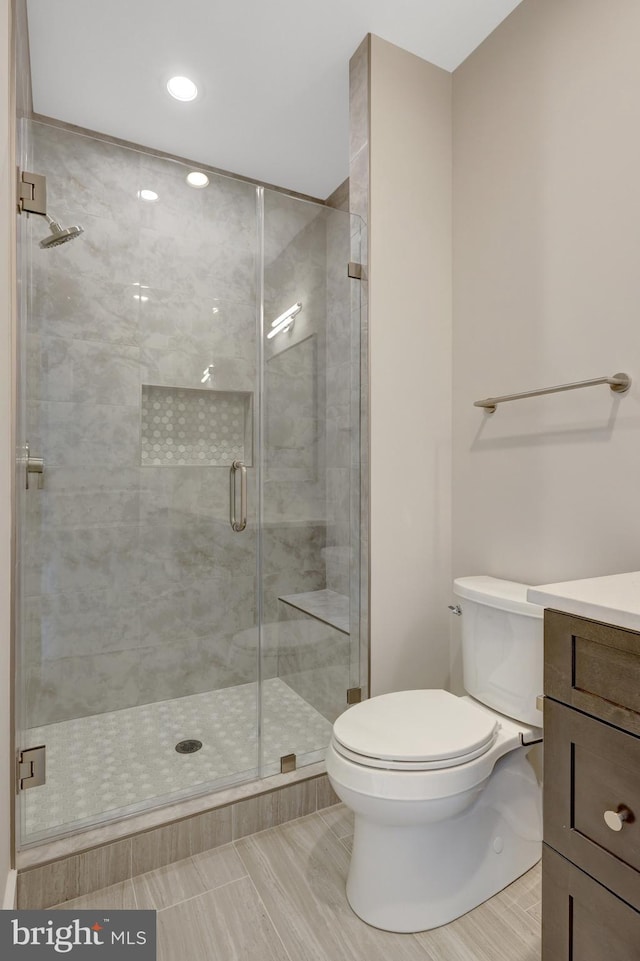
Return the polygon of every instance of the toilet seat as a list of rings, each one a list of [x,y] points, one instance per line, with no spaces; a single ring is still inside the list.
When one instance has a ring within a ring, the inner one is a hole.
[[[342,756],[362,766],[390,770],[415,771],[437,770],[462,765],[485,754],[496,741],[501,725],[493,715],[446,691],[428,689],[380,695],[356,705],[339,717],[334,725],[333,748]]]

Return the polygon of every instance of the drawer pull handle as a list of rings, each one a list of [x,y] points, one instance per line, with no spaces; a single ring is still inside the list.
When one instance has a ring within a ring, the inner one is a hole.
[[[603,816],[606,824],[611,830],[618,832],[622,830],[625,822],[634,820],[630,810],[621,805],[617,811],[609,810],[605,811]]]

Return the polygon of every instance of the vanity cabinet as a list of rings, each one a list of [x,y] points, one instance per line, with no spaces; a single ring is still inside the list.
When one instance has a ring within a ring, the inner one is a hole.
[[[551,610],[545,610],[545,663],[544,836],[542,882],[542,961],[638,961],[640,957],[640,633]]]

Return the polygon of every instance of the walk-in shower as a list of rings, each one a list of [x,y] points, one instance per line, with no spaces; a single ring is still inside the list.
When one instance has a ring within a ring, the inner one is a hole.
[[[61,835],[177,799],[280,772],[281,757],[295,755],[298,767],[322,759],[333,721],[360,686],[360,282],[348,277],[349,261],[358,261],[361,226],[349,213],[208,171],[209,184],[200,190],[189,186],[190,166],[43,122],[26,122],[20,131],[29,168],[47,176],[48,200],[67,222],[85,226],[82,239],[57,256],[39,249],[68,241],[83,231],[50,221],[52,235],[42,242],[42,218],[21,218],[18,452],[28,470],[38,463],[38,484],[19,481],[17,563],[18,688],[17,747],[46,749],[46,784],[22,791],[19,800],[22,845]]]

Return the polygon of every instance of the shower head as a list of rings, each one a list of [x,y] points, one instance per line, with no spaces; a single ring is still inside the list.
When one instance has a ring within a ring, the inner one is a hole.
[[[53,247],[58,246],[76,238],[85,230],[82,226],[76,225],[67,228],[63,228],[60,223],[47,215],[46,216],[51,231],[50,235],[40,241],[40,247],[46,249]]]

